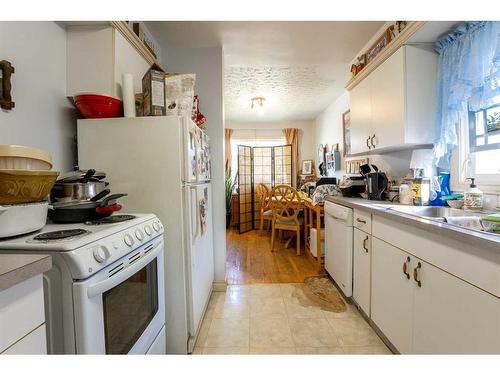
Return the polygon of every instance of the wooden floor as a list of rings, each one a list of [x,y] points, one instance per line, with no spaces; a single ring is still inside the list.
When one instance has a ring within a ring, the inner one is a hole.
[[[270,232],[265,231],[261,234],[257,229],[243,234],[239,234],[237,229],[228,229],[227,234],[226,271],[226,279],[228,284],[283,283],[294,283],[303,282],[305,277],[318,275],[318,268],[316,263],[309,257],[305,254],[303,240],[301,244],[302,255],[296,256],[296,249],[293,243],[287,250],[284,245],[285,241],[276,245],[276,251],[270,252]]]

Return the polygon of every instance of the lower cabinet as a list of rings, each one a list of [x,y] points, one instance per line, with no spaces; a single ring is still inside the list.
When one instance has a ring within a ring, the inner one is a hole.
[[[10,355],[15,354],[20,354],[24,355],[31,354],[47,354],[46,331],[46,326],[47,325],[43,324],[37,328],[21,339],[7,349],[1,354],[6,354]]]
[[[440,269],[425,262],[416,260],[421,266],[418,271],[417,278],[421,280],[420,288],[414,281],[414,300],[413,353],[422,354],[432,354],[436,353],[451,354],[500,354],[500,299],[475,287]]]
[[[411,353],[412,349],[413,288],[410,278],[410,255],[395,247],[372,236],[372,272],[371,305],[371,318],[374,322],[400,353]],[[402,268],[406,263],[406,274]]]
[[[366,315],[370,317],[371,313],[370,309],[371,291],[371,235],[366,233],[358,228],[354,228],[353,261],[353,298]]]
[[[384,334],[401,353],[436,354],[500,353],[500,299],[472,285],[389,244],[374,237],[372,241],[372,283],[371,318]]]
[[[0,354],[47,354],[44,305],[43,282],[43,275],[39,274],[17,284],[0,292]]]

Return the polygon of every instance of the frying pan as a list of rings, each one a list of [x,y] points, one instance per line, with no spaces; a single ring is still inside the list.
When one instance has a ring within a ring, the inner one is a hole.
[[[121,210],[122,206],[119,204],[115,203],[116,199],[126,196],[128,194],[112,194],[101,200],[88,201],[75,203],[67,202],[55,204],[49,209],[48,214],[49,218],[54,222],[59,223],[75,223],[89,221],[109,216],[114,212]]]

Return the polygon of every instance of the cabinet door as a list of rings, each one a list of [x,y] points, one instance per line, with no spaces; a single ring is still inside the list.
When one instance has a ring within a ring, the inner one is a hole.
[[[350,131],[351,135],[351,153],[368,152],[367,139],[371,132],[371,119],[372,115],[371,110],[372,107],[371,102],[371,75],[360,82],[350,93],[350,105],[351,127]]]
[[[410,255],[393,246],[372,236],[372,274],[371,297],[371,318],[400,353],[410,353],[412,341],[413,281],[407,278],[403,271],[403,266]],[[411,266],[407,263],[407,271],[411,273]]]
[[[375,149],[394,146],[399,146],[405,144],[405,97],[404,62],[404,47],[398,50],[376,69],[371,74],[371,95],[372,131],[371,136],[375,135],[373,142],[375,145]]]
[[[473,286],[440,269],[422,261],[419,261],[421,265],[418,276],[421,281],[421,287],[411,277],[414,285],[414,311],[413,352],[421,354],[438,354],[442,353],[457,354],[484,354],[491,353],[500,354],[500,299]]]
[[[371,235],[369,235],[359,229],[354,228],[354,264],[353,297],[361,309],[370,317],[371,275]]]
[[[47,354],[46,326],[44,323],[37,328],[21,339],[2,353],[10,355],[14,354],[27,355],[35,355]]]

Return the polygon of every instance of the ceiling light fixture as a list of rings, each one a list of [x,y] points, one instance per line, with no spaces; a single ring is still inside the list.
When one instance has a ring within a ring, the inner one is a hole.
[[[257,110],[262,109],[264,103],[266,99],[264,97],[260,96],[256,97],[251,98],[251,109],[253,109],[257,106]]]

